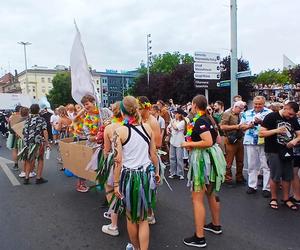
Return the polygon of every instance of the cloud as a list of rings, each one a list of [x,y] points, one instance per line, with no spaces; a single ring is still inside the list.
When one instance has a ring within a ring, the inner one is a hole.
[[[103,70],[107,68],[120,69],[133,69],[139,66],[140,61],[146,59],[146,33],[152,33],[153,54],[177,51],[192,54],[196,51],[206,51],[219,52],[224,56],[229,55],[230,43],[230,15],[229,0],[159,0],[148,1],[144,0],[60,0],[44,1],[30,0],[24,1],[16,0],[2,2],[0,13],[2,21],[0,25],[1,34],[0,53],[0,67],[8,69],[8,61],[11,69],[24,70],[24,59],[23,48],[16,43],[20,41],[29,41],[33,43],[28,48],[28,66],[36,65],[47,66],[51,68],[58,64],[69,65],[70,51],[75,33],[73,22],[75,18],[80,29],[88,60],[91,65],[98,70]],[[297,1],[261,0],[244,1],[238,0],[238,54],[249,60],[252,69],[255,73],[268,68],[282,68],[282,54],[285,54],[298,63],[300,58],[297,42],[300,37],[298,30],[299,16],[297,12],[300,6]]]

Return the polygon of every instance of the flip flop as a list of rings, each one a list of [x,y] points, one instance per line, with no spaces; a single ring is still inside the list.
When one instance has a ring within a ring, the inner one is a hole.
[[[271,199],[270,203],[269,204],[270,208],[276,210],[278,210],[279,207],[277,199]]]
[[[298,206],[295,204],[290,200],[287,200],[283,201],[285,206],[291,210],[293,211],[297,211],[298,210]],[[290,205],[288,204],[290,201]]]

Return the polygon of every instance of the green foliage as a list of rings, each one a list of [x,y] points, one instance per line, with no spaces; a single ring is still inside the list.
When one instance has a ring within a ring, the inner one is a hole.
[[[70,103],[74,103],[74,101],[71,95],[71,77],[70,72],[60,72],[62,73],[57,73],[53,79],[52,84],[53,84],[53,88],[52,88],[47,96],[47,98],[51,104],[53,108],[57,107],[61,105],[65,105]]]
[[[293,68],[289,70],[286,70],[286,71],[290,78],[292,83],[295,84],[300,83],[300,65],[298,65]]]
[[[271,70],[267,70],[262,72],[258,75],[254,81],[255,83],[262,84],[274,84],[272,83],[280,84],[284,84],[291,81],[290,80],[289,71],[287,70],[282,71],[278,70],[272,69]]]
[[[150,68],[150,72],[153,73],[171,73],[180,62],[182,57],[179,52],[175,52],[172,54],[168,52],[166,52],[166,53],[153,56],[153,63]]]

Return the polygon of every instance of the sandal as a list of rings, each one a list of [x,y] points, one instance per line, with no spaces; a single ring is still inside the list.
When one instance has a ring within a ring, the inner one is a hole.
[[[271,199],[270,203],[269,204],[270,208],[275,209],[273,210],[278,210],[278,208],[279,208],[277,199]]]
[[[298,210],[298,206],[295,204],[290,200],[287,200],[283,201],[284,205],[288,208],[293,211],[297,211]]]

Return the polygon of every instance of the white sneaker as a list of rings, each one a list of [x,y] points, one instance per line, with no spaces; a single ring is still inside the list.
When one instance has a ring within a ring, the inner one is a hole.
[[[149,224],[152,225],[156,224],[156,220],[153,214],[152,216],[148,216],[148,218],[147,219]]]
[[[179,179],[182,180],[184,180],[184,176],[181,175]]]
[[[126,247],[126,250],[135,250],[134,246],[130,243],[128,243]]]
[[[174,175],[169,175],[168,178],[173,179],[174,179]]]
[[[103,225],[102,228],[102,232],[109,235],[114,236],[118,236],[119,234],[118,228],[116,226],[115,228],[111,226],[113,225],[110,224],[108,225]]]
[[[21,173],[19,175],[20,178],[25,178],[26,175],[24,171],[21,171]]]
[[[33,170],[31,173],[30,171],[29,178],[32,178],[36,176],[36,174]]]

